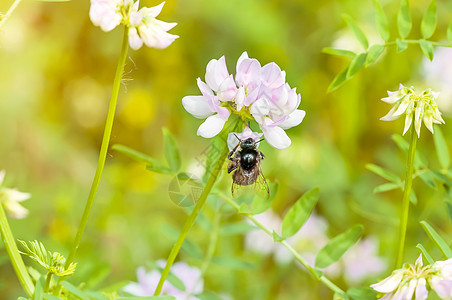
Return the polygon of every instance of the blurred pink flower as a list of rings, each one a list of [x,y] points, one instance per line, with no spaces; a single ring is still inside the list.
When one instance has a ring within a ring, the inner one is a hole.
[[[132,49],[137,50],[144,44],[149,47],[162,49],[168,47],[178,36],[166,32],[178,24],[176,23],[168,23],[155,19],[160,13],[165,2],[153,7],[144,7],[139,10],[139,1],[133,2],[133,0],[91,0],[91,5],[89,15],[94,25],[99,26],[105,31],[110,31],[123,22],[128,28],[129,44]]]
[[[177,262],[172,265],[171,272],[185,285],[185,291],[180,290],[167,281],[163,284],[162,293],[164,295],[169,295],[174,296],[178,300],[195,300],[199,299],[193,295],[200,294],[203,290],[203,281],[200,270],[198,268],[189,266],[183,262]],[[131,295],[143,297],[144,296],[153,296],[161,275],[159,271],[153,270],[146,272],[145,267],[139,267],[137,270],[137,276],[138,282],[133,282],[124,287],[123,290]],[[163,268],[165,267],[166,261],[164,260],[159,260],[156,262],[158,267]]]

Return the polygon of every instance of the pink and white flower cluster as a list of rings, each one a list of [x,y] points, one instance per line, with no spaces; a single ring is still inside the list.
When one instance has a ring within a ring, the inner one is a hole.
[[[386,294],[381,299],[389,300],[402,299],[406,299],[425,300],[428,296],[428,288],[432,288],[441,299],[448,300],[452,300],[452,258],[445,261],[438,261],[430,265],[423,267],[422,253],[413,265],[405,265],[404,268],[396,270],[388,277],[378,283],[371,285],[372,288],[381,293]]]
[[[197,81],[202,96],[187,96],[182,99],[183,107],[195,117],[207,120],[199,126],[197,135],[207,138],[212,138],[222,130],[231,113],[238,114],[244,119],[256,121],[267,141],[272,147],[280,149],[286,148],[291,144],[291,140],[284,131],[301,123],[305,115],[305,111],[297,109],[301,101],[301,96],[297,93],[295,88],[291,88],[285,81],[285,72],[280,69],[278,65],[273,62],[263,66],[255,59],[249,58],[247,52],[244,52],[237,61],[235,78],[228,71],[224,56],[219,59],[212,59],[207,65],[204,83],[199,77]]]
[[[160,13],[165,2],[153,7],[144,7],[139,10],[139,0],[135,2],[132,0],[91,0],[91,5],[89,15],[94,25],[101,27],[102,30],[107,32],[112,30],[123,22],[128,28],[128,35],[130,47],[135,50],[141,48],[143,44],[149,47],[162,49],[168,47],[178,36],[166,32],[178,24],[176,23],[168,23],[155,19]]]

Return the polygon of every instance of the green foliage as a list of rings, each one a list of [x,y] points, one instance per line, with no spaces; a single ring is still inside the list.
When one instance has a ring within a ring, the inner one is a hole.
[[[332,92],[337,89],[343,84],[344,84],[347,78],[347,75],[349,67],[347,67],[347,68],[340,72],[333,80],[329,86],[327,90],[329,93]]]
[[[452,20],[449,24],[448,28],[447,29],[447,37],[448,41],[452,41]]]
[[[25,241],[18,240],[21,244],[25,251],[20,253],[29,257],[38,263],[46,269],[50,273],[58,276],[63,277],[71,275],[75,272],[76,263],[71,263],[66,269],[65,264],[65,258],[60,253],[47,251],[42,243],[38,241],[33,241],[29,242],[29,246]]]
[[[142,162],[146,164],[146,168],[151,171],[158,173],[167,174],[171,174],[171,170],[167,167],[162,164],[157,160],[145,154],[132,149],[126,146],[118,144],[112,145],[112,149],[118,151],[135,160],[139,162]]]
[[[390,37],[389,26],[387,18],[378,0],[373,1],[376,13],[375,18],[377,30],[379,34],[384,41],[388,41]]]
[[[445,139],[441,129],[439,126],[435,126],[434,131],[435,129],[435,134],[433,135],[435,147],[438,159],[440,164],[443,169],[448,169],[450,165],[450,156],[446,140]]]
[[[162,128],[163,133],[164,137],[164,148],[166,159],[172,172],[178,172],[181,166],[181,160],[179,148],[173,136],[170,131],[166,128]]]
[[[319,196],[319,188],[313,188],[302,196],[288,211],[284,217],[282,224],[281,232],[283,238],[287,238],[297,233],[307,220],[311,214],[314,208],[317,203]]]
[[[315,262],[316,267],[321,268],[325,268],[337,261],[342,257],[345,252],[355,244],[362,235],[363,227],[362,225],[355,225],[343,233],[337,236],[332,239],[321,249],[317,255]]]
[[[380,56],[383,52],[385,48],[385,46],[383,45],[375,44],[369,48],[366,59],[366,67],[369,65],[373,64]]]
[[[397,51],[398,53],[402,52],[408,48],[408,43],[404,40],[397,38],[396,41]]]
[[[423,17],[421,24],[421,32],[424,39],[429,39],[433,34],[436,28],[437,24],[437,7],[436,0],[432,0],[426,12]]]
[[[421,252],[423,255],[427,260],[429,264],[433,264],[434,262],[433,258],[431,256],[427,251],[423,245],[419,243],[419,244],[416,245],[416,249],[417,247]]]
[[[387,180],[397,184],[401,182],[401,179],[395,174],[379,166],[372,164],[367,164],[366,167],[369,170]]]
[[[419,44],[422,51],[427,58],[431,61],[433,60],[433,46],[431,42],[421,39],[420,41],[419,39]]]
[[[406,38],[409,34],[411,32],[412,24],[411,13],[410,11],[409,0],[402,0],[401,3],[398,13],[397,17],[397,21],[398,29],[399,33],[402,38]]]
[[[377,299],[377,295],[378,293],[373,289],[369,287],[352,287],[354,288],[350,288],[347,292],[348,296],[353,300],[372,300]]]
[[[41,277],[36,283],[35,287],[34,296],[34,300],[43,300],[44,294],[44,281],[45,281],[44,277]]]
[[[352,31],[358,40],[365,50],[367,49],[369,45],[368,42],[367,38],[365,35],[356,23],[349,15],[345,14],[344,13],[342,17]]]
[[[360,53],[353,59],[348,69],[346,76],[347,79],[349,79],[355,75],[364,65],[366,61],[367,55],[367,53]]]
[[[334,48],[326,47],[322,49],[322,52],[328,54],[332,55],[348,57],[353,59],[356,55],[357,54],[352,51]]]
[[[434,230],[432,226],[425,221],[421,221],[420,223],[425,231],[429,237],[436,245],[444,255],[447,258],[452,258],[452,251],[448,245],[442,237]]]

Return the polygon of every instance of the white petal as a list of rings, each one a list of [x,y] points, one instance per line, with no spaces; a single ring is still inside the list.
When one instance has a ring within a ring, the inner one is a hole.
[[[237,111],[240,111],[242,108],[244,104],[245,98],[245,90],[243,86],[241,86],[238,90],[235,97],[235,102],[237,107],[236,108]]]
[[[393,115],[397,108],[397,106],[393,106],[395,107],[392,107],[390,111],[389,110],[388,114],[381,118],[380,119],[380,120],[385,121],[391,121],[395,120],[399,118],[399,116],[395,116]]]
[[[1,170],[0,173],[0,186],[1,186],[4,180],[6,173],[6,171],[5,170]]]
[[[206,138],[211,138],[217,135],[222,129],[227,119],[222,118],[222,117],[217,114],[216,114],[207,118],[205,122],[201,124],[199,128],[198,127],[197,135]]]
[[[238,145],[239,141],[240,142],[237,137],[238,137],[239,133],[232,133],[232,132],[228,134],[227,144],[230,152],[231,151]]]
[[[281,70],[279,66],[276,63],[272,62],[273,63],[269,63],[262,67],[262,80],[270,89],[274,89],[277,88],[285,83],[285,72]]]
[[[410,98],[407,96],[405,96],[405,97],[401,102],[397,109],[394,113],[393,115],[396,116],[398,116],[404,113],[406,113],[405,112],[407,108],[410,103]]]
[[[158,5],[153,7],[147,8],[146,6],[146,10],[142,12],[146,12],[145,15],[148,16],[155,18],[156,17],[159,15],[165,3],[166,2],[163,2]]]
[[[298,125],[302,122],[306,114],[307,113],[303,110],[295,110],[294,112],[287,116],[288,118],[284,121],[277,125],[283,129],[288,129]]]
[[[260,98],[253,103],[250,110],[251,113],[255,119],[259,124],[262,124],[266,115],[268,114],[270,110],[269,105],[267,100],[263,98]]]
[[[284,149],[290,146],[291,142],[290,138],[287,135],[283,129],[277,126],[272,127],[262,126],[261,127],[265,137],[265,139],[269,145],[277,149]]]
[[[5,208],[6,213],[11,217],[13,218],[20,219],[25,218],[28,214],[28,210],[21,205],[20,204],[20,203],[15,201],[11,201],[7,200],[2,203]]]
[[[403,271],[401,270],[395,270],[390,276],[379,282],[370,286],[371,287],[375,290],[381,293],[390,293],[394,291],[397,288],[401,281],[403,277]]]
[[[186,111],[193,115],[195,117],[201,119],[203,119],[207,117],[212,115],[214,113],[211,109],[208,103],[208,99],[207,99],[203,96],[187,96],[182,99],[182,103]]]
[[[424,278],[420,278],[418,281],[415,293],[415,300],[423,300],[427,299],[428,295],[428,292],[426,288],[426,281]]]
[[[135,27],[131,27],[130,26],[128,36],[129,34],[129,44],[132,49],[137,50],[142,47],[143,43],[142,39],[139,36],[137,31]]]
[[[21,202],[30,198],[31,198],[31,194],[21,192],[16,189],[5,188],[1,191],[4,192],[6,195],[7,200],[13,201],[16,202]]]
[[[249,59],[249,57],[246,51],[244,51],[238,59],[237,62],[236,68],[236,72],[238,73],[238,69],[240,65],[244,59]]]
[[[448,299],[448,300],[452,299],[452,280],[443,280],[437,276],[433,276],[429,282],[431,286],[441,299]]]
[[[411,125],[413,117],[412,114],[407,114],[409,115],[406,115],[405,119],[405,123],[404,130],[402,135],[403,135],[407,132]]]

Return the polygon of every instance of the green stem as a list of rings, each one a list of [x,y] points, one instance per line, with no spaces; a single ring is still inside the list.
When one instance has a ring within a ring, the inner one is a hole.
[[[5,15],[2,16],[0,20],[0,29],[3,26],[12,14],[13,12],[17,7],[21,1],[22,0],[15,0]]]
[[[67,260],[65,264],[66,269],[74,259],[88,221],[89,216],[98,188],[102,173],[104,167],[112,129],[118,95],[125,63],[127,57],[128,43],[128,28],[125,26],[121,50],[114,80],[112,93],[109,106],[100,152],[97,166],[94,178],[80,223],[78,228],[77,233]]]
[[[2,239],[10,260],[12,264],[18,278],[22,286],[28,297],[32,297],[34,292],[34,286],[19,252],[14,238],[10,227],[2,204],[0,204],[0,227]]]
[[[452,47],[452,42],[439,42],[426,40],[429,41],[433,46],[446,47]],[[419,44],[420,42],[420,40],[405,39],[401,39],[405,42],[409,44]],[[390,46],[398,44],[396,42],[396,41],[385,42],[384,46]]]
[[[52,276],[52,273],[48,272],[46,276],[46,278],[44,287],[44,291],[46,294],[49,290]]]
[[[169,273],[169,271],[176,258],[183,243],[190,229],[194,223],[200,211],[204,205],[209,194],[213,187],[225,161],[227,157],[229,150],[225,141],[224,147],[214,168],[193,210],[187,219],[178,238],[171,251],[167,260],[166,266],[162,272],[158,285],[155,291],[154,296],[160,295],[163,285]],[[241,121],[238,121],[233,132],[239,125]]]
[[[402,201],[402,212],[400,221],[399,242],[398,253],[397,251],[396,268],[401,267],[403,262],[404,249],[409,212],[410,198],[412,186],[413,173],[414,165],[415,152],[416,148],[417,136],[415,129],[414,122],[414,117],[413,122],[411,129],[411,136],[408,156],[406,170],[405,183]]]
[[[316,278],[322,282],[333,291],[340,294],[346,294],[343,290],[337,286],[326,277],[322,274],[319,278],[320,271],[318,271],[310,265],[288,242],[281,237],[277,236],[278,237],[277,241],[287,248],[293,255],[297,261],[298,261]],[[265,232],[271,237],[274,238],[275,233],[257,220],[252,214],[246,213],[241,213],[246,217],[251,220],[254,224]],[[234,201],[228,197],[222,194],[218,195],[225,200],[235,208],[239,212],[241,207]]]

